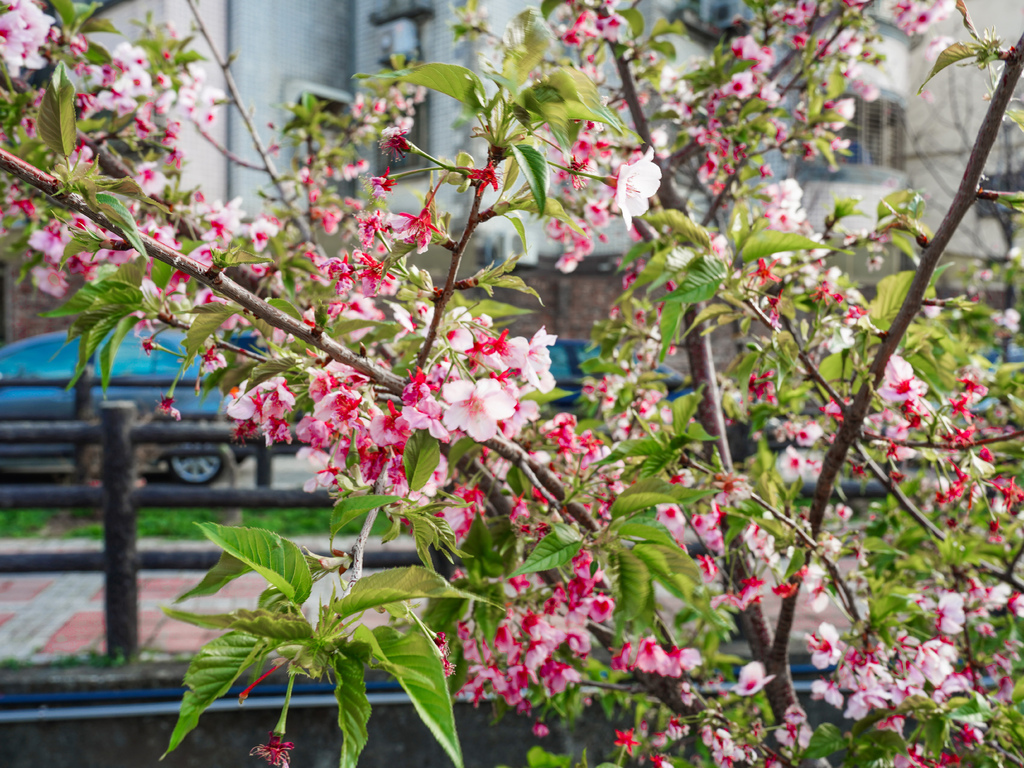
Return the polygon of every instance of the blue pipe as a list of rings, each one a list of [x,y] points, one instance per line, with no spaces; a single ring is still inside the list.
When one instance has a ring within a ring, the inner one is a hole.
[[[181,688],[156,688],[152,689],[135,689],[54,693],[16,694],[0,694],[0,707],[20,705],[41,706],[79,703],[83,704],[132,700],[152,700],[167,699],[180,700],[185,690]],[[837,669],[834,665],[820,670],[810,664],[794,664],[789,667],[793,677],[808,675],[829,675]],[[367,681],[366,692],[393,693],[402,691],[401,686],[395,681]],[[284,696],[287,685],[259,685],[250,695],[250,700],[262,696]],[[295,693],[324,694],[333,692],[334,686],[329,683],[310,683],[296,686]],[[246,687],[239,685],[230,688],[224,699],[236,698]],[[734,673],[739,671],[737,666]]]
[[[27,705],[44,706],[54,704],[62,704],[157,699],[167,699],[180,700],[186,689],[181,688],[156,688],[154,689],[132,689],[105,691],[89,691],[77,692],[0,695],[0,707],[15,705]],[[334,685],[329,683],[296,684],[294,694],[325,694],[334,692]],[[403,689],[396,681],[370,681],[366,683],[367,693],[388,693],[399,692]],[[287,685],[259,685],[250,695],[249,700],[254,700],[263,696],[284,696]],[[233,686],[225,695],[225,699],[236,697],[244,690],[245,686]]]

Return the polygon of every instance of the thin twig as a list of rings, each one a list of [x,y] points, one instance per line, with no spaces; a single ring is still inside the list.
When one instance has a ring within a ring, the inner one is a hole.
[[[315,243],[313,235],[305,220],[302,212],[295,203],[295,196],[287,188],[262,140],[249,111],[245,109],[241,94],[231,71],[230,63],[219,50],[200,13],[195,0],[186,0],[200,32],[207,43],[212,55],[222,72],[229,93],[251,137],[253,144],[263,163],[263,169],[272,181],[280,196],[282,203],[288,207],[304,241]]]
[[[219,152],[227,159],[235,164],[248,169],[259,171],[267,170],[261,165],[246,160],[230,150],[207,131],[202,129],[197,129],[201,136],[205,139]]]
[[[452,252],[449,271],[444,288],[437,299],[432,318],[417,360],[417,366],[421,368],[425,366],[435,340],[444,310],[454,291],[457,273],[470,238],[479,222],[478,216],[484,189],[483,184],[477,184],[470,211],[464,231],[456,247]]]
[[[352,559],[352,565],[350,569],[350,578],[348,584],[350,590],[362,576],[365,548],[373,526],[379,511],[383,507],[375,507],[370,510],[351,551]],[[383,493],[387,473],[383,470],[373,484],[372,493],[379,496]]]
[[[975,440],[954,446],[944,443],[938,443],[930,441],[918,441],[892,438],[867,430],[863,430],[863,436],[868,439],[882,441],[903,447],[916,448],[930,448],[942,450],[963,450],[974,447],[1004,442],[1024,436],[1024,429],[1007,433],[1003,435]]]

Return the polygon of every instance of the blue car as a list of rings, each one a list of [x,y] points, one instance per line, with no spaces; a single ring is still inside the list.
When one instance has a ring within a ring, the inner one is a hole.
[[[583,380],[588,374],[581,368],[585,362],[599,357],[600,349],[583,340],[559,338],[549,349],[551,361],[550,371],[556,382],[557,387],[572,394],[554,401],[557,405],[570,406],[578,402],[582,392]],[[662,383],[666,386],[668,399],[672,400],[693,390],[684,387],[684,378],[680,373],[666,365],[659,365],[656,370],[663,376]]]
[[[76,415],[76,392],[66,387],[78,362],[78,339],[66,343],[66,333],[58,332],[31,337],[0,348],[0,420],[74,420]],[[90,392],[93,407],[104,399],[134,401],[140,415],[153,414],[180,368],[180,357],[158,349],[146,355],[139,339],[129,335],[118,349],[112,367],[111,384],[104,394],[96,377]],[[0,472],[57,471],[70,469],[75,453],[74,445],[22,445],[0,444]],[[157,459],[166,462],[172,476],[185,483],[209,483],[219,475],[223,467],[223,461],[215,446],[210,446],[211,454],[195,454],[194,447],[175,455],[174,446],[168,446]],[[204,399],[196,395],[192,384],[200,372],[198,360],[192,368],[184,373],[175,392],[175,406],[185,418],[216,419],[222,410],[222,398],[212,395]],[[158,338],[160,345],[169,349],[179,348],[184,334],[164,332]],[[4,385],[16,381],[16,386]]]

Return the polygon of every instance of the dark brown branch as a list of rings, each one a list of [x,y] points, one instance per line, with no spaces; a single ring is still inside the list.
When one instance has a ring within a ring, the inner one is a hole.
[[[871,368],[869,380],[861,387],[847,411],[837,436],[822,462],[822,467],[809,512],[813,535],[817,536],[834,485],[850,449],[858,438],[871,403],[874,389],[883,376],[886,365],[904,336],[911,322],[918,313],[925,293],[940,259],[959,225],[974,201],[987,158],[1000,129],[1003,116],[1024,68],[1024,36],[1006,65],[989,105],[955,198],[932,240],[922,253],[916,274],[904,301],[877,353]]]
[[[244,309],[274,326],[303,340],[326,353],[334,359],[363,373],[384,390],[400,395],[405,383],[403,379],[312,328],[254,295],[223,273],[216,272],[144,234],[140,234],[148,256],[163,262],[206,285],[222,296],[235,302]],[[85,199],[78,195],[60,192],[60,182],[54,177],[38,169],[4,149],[0,148],[0,170],[5,171],[49,195],[67,209],[77,211],[102,227],[126,239],[124,229],[101,213],[92,210]]]

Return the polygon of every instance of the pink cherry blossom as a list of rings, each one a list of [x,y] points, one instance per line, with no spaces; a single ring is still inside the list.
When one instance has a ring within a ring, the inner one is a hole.
[[[915,400],[927,392],[927,385],[916,378],[912,367],[908,362],[898,355],[893,355],[886,365],[883,383],[878,392],[881,397],[890,402],[905,402]]]
[[[622,164],[619,168],[615,188],[615,198],[624,219],[627,229],[632,229],[632,217],[642,215],[649,210],[649,199],[657,193],[660,187],[662,175],[661,168],[653,161],[654,153],[653,148],[648,148],[647,152],[632,164]]]
[[[835,626],[824,621],[820,625],[817,633],[811,635],[808,639],[808,646],[812,653],[812,662],[817,669],[824,669],[838,662],[842,655],[843,645]]]
[[[390,219],[390,224],[396,239],[416,246],[416,252],[420,254],[424,253],[430,244],[434,233],[440,234],[440,230],[433,224],[429,208],[424,208],[419,215],[404,213],[393,214]]]
[[[442,392],[444,399],[451,405],[444,414],[443,425],[450,430],[460,429],[474,439],[480,442],[491,439],[496,435],[498,428],[498,421],[512,416],[515,411],[515,402],[495,379],[483,379],[475,382],[462,380],[450,382],[444,385]]]
[[[966,620],[964,609],[964,599],[962,595],[952,592],[947,592],[939,599],[936,611],[938,619],[938,630],[945,634],[957,634],[962,631]]]
[[[758,661],[754,661],[744,666],[740,671],[737,683],[733,688],[733,692],[741,696],[750,696],[755,694],[761,690],[770,682],[775,678],[775,675],[766,675],[764,664]]]

